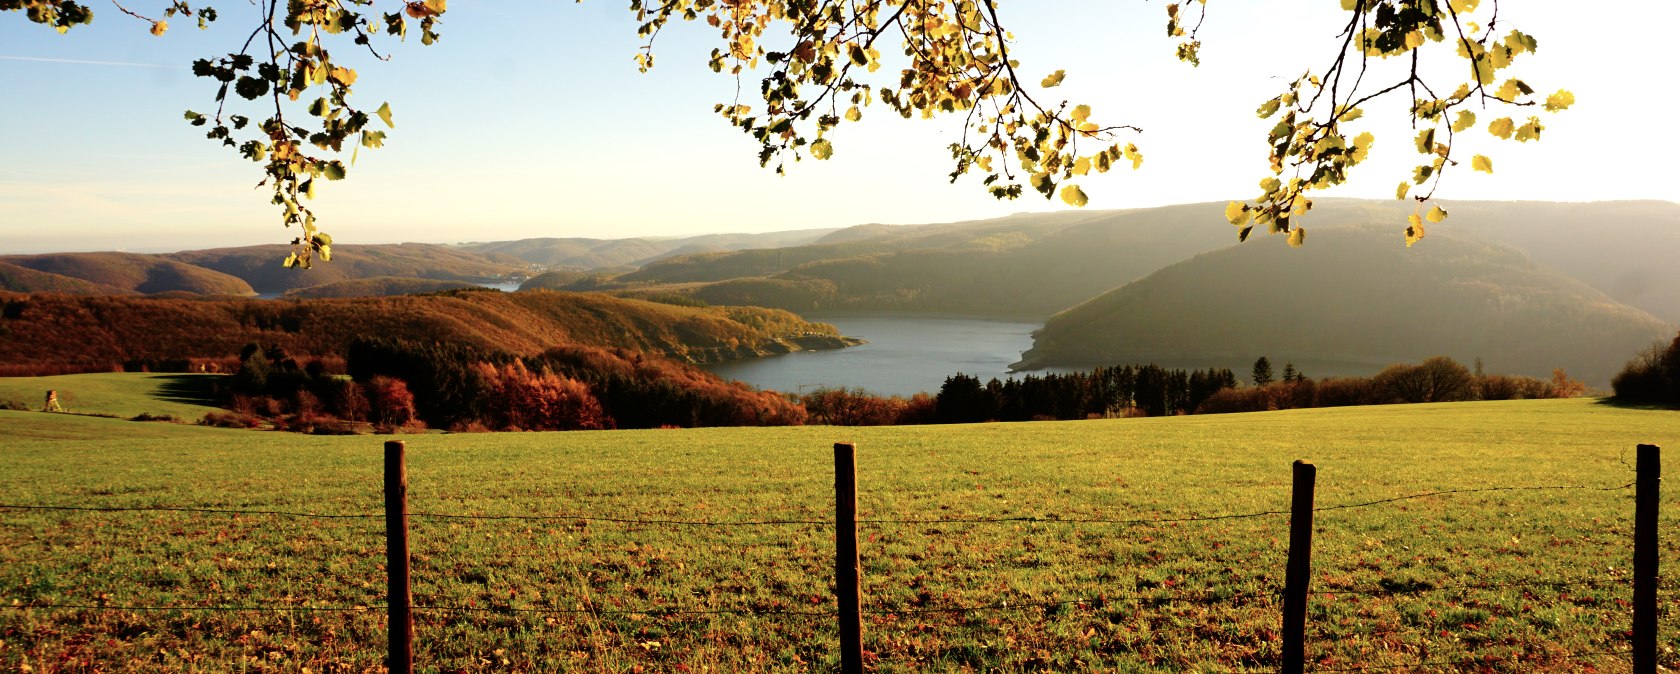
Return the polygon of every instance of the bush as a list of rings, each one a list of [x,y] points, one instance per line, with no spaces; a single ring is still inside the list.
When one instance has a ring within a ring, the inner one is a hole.
[[[1622,403],[1680,405],[1680,335],[1674,342],[1665,349],[1659,343],[1647,349],[1628,362],[1612,380],[1614,399]]]
[[[1474,379],[1468,368],[1445,356],[1434,356],[1417,365],[1398,364],[1389,366],[1373,378],[1376,385],[1389,402],[1419,403],[1459,401],[1472,399]]]
[[[1338,377],[1319,380],[1316,387],[1317,404],[1321,407],[1356,406],[1380,404],[1385,402],[1382,392],[1372,379],[1360,377]]]
[[[157,415],[143,412],[131,418],[130,421],[145,422],[151,421],[162,422],[175,422],[179,420],[170,415]]]
[[[1223,388],[1210,396],[1196,409],[1196,414],[1215,414],[1263,411],[1268,409],[1269,396],[1266,387]]]
[[[209,412],[197,422],[201,425],[228,428],[250,429],[259,427],[261,422],[257,417],[237,412]]]
[[[1533,377],[1502,375],[1485,375],[1476,379],[1477,398],[1481,400],[1503,400],[1536,399],[1553,397],[1553,385],[1547,382]]]
[[[898,422],[908,404],[902,397],[882,398],[860,388],[820,388],[800,398],[810,423],[837,426],[875,426],[892,425]]]

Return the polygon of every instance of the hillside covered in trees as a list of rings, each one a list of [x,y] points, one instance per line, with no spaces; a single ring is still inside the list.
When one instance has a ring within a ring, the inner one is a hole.
[[[1298,250],[1276,245],[1243,245],[1205,254],[1171,266],[1050,318],[1016,367],[1026,369],[1146,360],[1228,363],[1267,353],[1276,361],[1343,363],[1375,369],[1387,364],[1445,354],[1467,362],[1480,358],[1491,371],[1543,376],[1560,366],[1589,383],[1603,385],[1630,354],[1673,331],[1670,325],[1644,311],[1617,302],[1587,284],[1539,264],[1517,250],[1451,232],[1431,233],[1425,242],[1411,248],[1400,246],[1389,229],[1375,226],[1312,229],[1310,244]]]
[[[866,225],[841,230],[805,246],[679,256],[658,261],[590,288],[630,294],[676,291],[712,304],[769,306],[799,311],[898,311],[1043,318],[1195,255],[1235,246],[1235,231],[1224,222],[1222,202],[1134,210],[1026,214],[991,220],[915,226]],[[1680,266],[1667,263],[1666,253],[1680,249],[1680,203],[1636,202],[1587,203],[1523,202],[1442,202],[1453,217],[1430,232],[1453,232],[1503,244],[1546,266],[1553,267],[1612,297],[1671,322],[1680,322]],[[1403,222],[1413,206],[1398,201],[1324,199],[1302,220],[1309,230],[1346,225]],[[1246,246],[1276,247],[1261,240]]]
[[[210,295],[254,295],[252,286],[239,277],[203,267],[153,255],[115,252],[91,253],[61,253],[0,257],[0,263],[9,268],[27,268],[36,274],[3,274],[5,287],[0,289],[28,292],[41,291],[86,294],[150,294],[176,292]]]
[[[193,299],[0,293],[0,366],[72,365],[104,370],[114,365],[232,357],[250,342],[279,348],[297,357],[340,356],[359,339],[402,339],[425,343],[446,343],[514,354],[533,354],[564,345],[624,348],[693,363],[705,363],[808,349],[838,348],[857,342],[839,336],[831,326],[809,323],[788,312],[755,308],[689,308],[598,295],[549,292],[507,293],[489,289],[423,295],[365,299],[276,301],[240,299]]]

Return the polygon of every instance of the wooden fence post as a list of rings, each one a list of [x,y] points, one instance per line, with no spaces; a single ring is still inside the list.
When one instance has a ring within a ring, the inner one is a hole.
[[[834,444],[836,485],[836,587],[842,674],[863,674],[860,568],[860,560],[857,541],[856,482],[856,445],[851,443]]]
[[[1638,445],[1637,450],[1634,538],[1633,585],[1633,674],[1653,674],[1657,673],[1658,619],[1657,588],[1658,570],[1658,519],[1661,472],[1660,447],[1653,445]]]
[[[410,560],[408,533],[407,484],[405,453],[405,443],[401,441],[389,441],[384,444],[384,478],[387,533],[388,619],[388,674],[413,674],[413,624],[411,607]]]
[[[1310,462],[1298,460],[1293,463],[1293,482],[1288,557],[1286,571],[1282,634],[1281,671],[1285,674],[1302,674],[1305,664],[1304,636],[1310,580],[1312,534],[1316,467]]]

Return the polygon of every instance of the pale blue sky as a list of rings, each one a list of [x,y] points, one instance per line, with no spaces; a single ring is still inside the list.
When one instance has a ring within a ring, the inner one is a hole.
[[[314,203],[324,227],[341,242],[500,240],[540,236],[614,237],[946,221],[1064,208],[1035,197],[997,203],[974,181],[946,184],[953,121],[903,121],[878,108],[834,136],[834,159],[799,163],[783,178],[756,166],[756,144],[712,113],[712,104],[732,100],[736,83],[703,67],[714,33],[702,24],[678,25],[660,38],[658,68],[646,75],[636,73],[634,21],[621,2],[456,1],[444,19],[444,39],[436,46],[396,45],[391,63],[363,64],[357,97],[366,108],[390,100],[398,123],[384,150],[362,153],[348,181],[330,185]],[[7,12],[0,19],[0,253],[58,250],[159,250],[281,242],[291,237],[256,184],[257,167],[212,144],[180,119],[183,109],[208,110],[213,88],[186,70],[191,59],[235,49],[254,9],[242,1],[222,3],[220,24],[203,33],[180,21],[162,38],[95,0],[96,22],[61,36]],[[1049,98],[1091,103],[1101,121],[1141,125],[1145,166],[1082,181],[1094,209],[1252,197],[1264,172],[1264,130],[1252,111],[1288,79],[1334,55],[1338,16],[1334,0],[1214,1],[1203,33],[1203,67],[1178,64],[1164,32],[1164,4],[1139,0],[1014,0],[1001,6],[1016,35],[1015,52],[1032,78],[1065,67],[1068,81]],[[1462,149],[1492,155],[1497,173],[1490,176],[1460,168],[1437,195],[1449,199],[1680,199],[1680,139],[1665,130],[1678,101],[1665,82],[1678,60],[1666,47],[1620,24],[1675,25],[1680,3],[1650,0],[1596,13],[1560,0],[1504,0],[1500,18],[1540,38],[1540,52],[1515,71],[1545,93],[1564,86],[1577,94],[1577,106],[1549,119],[1543,142],[1520,145],[1477,138]],[[1326,195],[1389,198],[1413,161],[1411,131],[1397,115],[1372,114],[1367,126],[1379,139],[1351,184]],[[757,78],[744,81],[749,103]]]

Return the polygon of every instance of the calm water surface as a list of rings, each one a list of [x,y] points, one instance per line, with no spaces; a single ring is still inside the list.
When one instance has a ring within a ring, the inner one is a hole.
[[[807,315],[808,320],[833,324],[845,335],[869,340],[867,344],[840,350],[803,352],[710,366],[706,369],[724,378],[741,381],[759,388],[798,393],[821,387],[859,387],[881,394],[909,395],[918,392],[936,393],[946,377],[959,372],[987,379],[1004,376],[1010,364],[1032,345],[1031,333],[1043,323],[958,317],[931,317],[923,315],[846,315]]]

